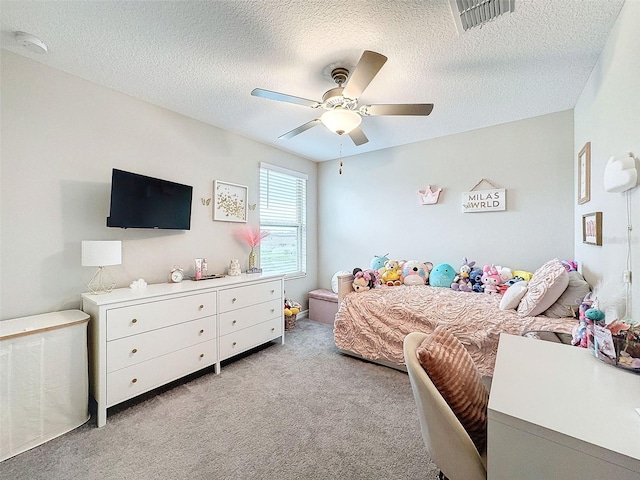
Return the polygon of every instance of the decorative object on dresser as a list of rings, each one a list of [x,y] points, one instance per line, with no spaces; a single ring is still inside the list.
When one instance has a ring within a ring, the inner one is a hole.
[[[121,265],[121,241],[82,241],[81,247],[82,253],[82,258],[81,262],[82,266],[89,266],[98,267],[98,269],[88,284],[87,287],[92,294],[102,294],[110,292],[115,286],[116,282],[105,267],[115,265]]]
[[[241,275],[241,270],[240,266],[239,261],[238,259],[232,259],[231,261],[230,259],[230,264],[228,270],[228,275],[233,276],[237,276]]]
[[[214,220],[233,222],[247,222],[248,187],[242,185],[216,180],[214,182]]]
[[[174,283],[181,283],[184,278],[184,271],[181,267],[177,266],[174,266],[171,271],[170,274],[170,281]]]
[[[247,225],[237,229],[234,234],[237,239],[251,247],[251,250],[249,255],[248,268],[247,273],[260,273],[261,271],[256,265],[256,260],[255,247],[259,246],[261,240],[269,236],[271,234],[265,231],[261,231],[259,227],[252,227]]]
[[[252,276],[243,275],[213,279],[208,282],[185,281],[179,284],[154,284],[139,292],[128,289],[115,289],[109,295],[97,296],[82,293],[82,309],[91,316],[89,327],[91,393],[97,403],[97,427],[105,426],[108,408],[138,395],[207,367],[214,366],[216,373],[220,372],[220,362],[252,348],[278,338],[284,343],[284,318],[282,310],[284,285],[282,275]]]

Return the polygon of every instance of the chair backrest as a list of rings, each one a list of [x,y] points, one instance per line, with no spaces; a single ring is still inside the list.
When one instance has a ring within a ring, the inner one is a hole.
[[[487,480],[486,463],[478,452],[470,437],[464,428],[431,380],[418,360],[416,351],[428,334],[413,332],[405,337],[403,348],[405,361],[418,411],[422,435],[425,444],[432,460],[444,474],[451,480]]]

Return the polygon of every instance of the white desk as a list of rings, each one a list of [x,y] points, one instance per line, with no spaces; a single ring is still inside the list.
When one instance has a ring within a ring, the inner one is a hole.
[[[501,334],[488,409],[488,479],[493,480],[615,479],[620,480],[640,480],[640,417],[634,408],[640,408],[640,375],[610,366],[597,359],[586,349],[527,338]]]

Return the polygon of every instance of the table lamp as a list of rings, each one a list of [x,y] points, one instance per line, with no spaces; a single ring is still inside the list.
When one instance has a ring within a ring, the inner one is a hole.
[[[121,241],[82,241],[82,266],[92,266],[99,267],[87,286],[89,290],[92,294],[99,294],[108,293],[112,291],[116,284],[113,278],[105,268],[107,266],[121,264]]]

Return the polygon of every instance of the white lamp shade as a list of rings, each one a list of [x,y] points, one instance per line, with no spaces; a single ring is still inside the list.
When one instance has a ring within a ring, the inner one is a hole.
[[[121,264],[121,241],[82,241],[82,266],[102,266],[117,265]]]
[[[346,109],[341,107],[337,107],[324,113],[320,118],[322,123],[330,130],[339,135],[347,134],[360,125],[362,119],[360,115],[354,111]]]

